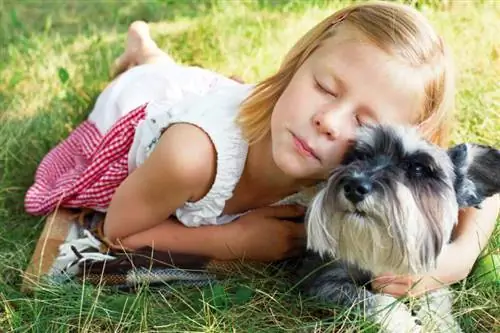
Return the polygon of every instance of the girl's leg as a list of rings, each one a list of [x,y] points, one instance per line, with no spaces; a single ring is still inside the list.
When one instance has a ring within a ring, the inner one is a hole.
[[[101,133],[105,133],[124,115],[147,102],[165,98],[165,90],[168,85],[168,65],[157,68],[146,68],[136,71],[128,70],[136,66],[155,63],[174,64],[175,62],[168,54],[160,49],[151,37],[148,25],[142,21],[135,21],[129,26],[124,53],[115,60],[112,72],[113,78],[97,99],[93,109],[87,118],[95,124]]]
[[[119,57],[115,61],[112,72],[112,76],[113,78],[130,68],[138,65],[155,63],[160,62],[175,62],[167,53],[160,49],[151,37],[149,27],[147,23],[143,21],[134,21],[129,27],[127,37],[127,41],[124,53]]]
[[[120,74],[133,67],[144,64],[149,64],[161,62],[175,62],[173,58],[164,51],[159,48],[151,36],[148,24],[143,21],[135,21],[129,26],[126,47],[124,53],[114,61],[111,77],[114,78]],[[244,81],[239,77],[234,75],[229,77],[238,82],[243,83]]]

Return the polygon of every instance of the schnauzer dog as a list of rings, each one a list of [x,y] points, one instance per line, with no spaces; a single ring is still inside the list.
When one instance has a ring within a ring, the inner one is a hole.
[[[444,287],[419,298],[416,306],[411,309],[390,296],[370,291],[369,282],[373,277],[385,272],[400,274],[422,274],[435,267],[436,260],[444,245],[451,240],[452,230],[457,221],[460,208],[470,206],[478,207],[484,199],[500,191],[500,150],[477,144],[460,144],[446,150],[431,144],[420,137],[415,129],[377,125],[362,128],[342,164],[332,172],[326,184],[313,199],[306,216],[308,254],[301,261],[298,272],[302,280],[300,289],[307,295],[342,306],[362,305],[385,332],[461,332],[451,313],[452,298],[450,289]]]

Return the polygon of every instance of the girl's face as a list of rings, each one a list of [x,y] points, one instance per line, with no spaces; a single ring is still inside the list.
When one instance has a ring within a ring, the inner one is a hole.
[[[283,172],[297,179],[325,179],[333,167],[338,165],[355,134],[355,130],[362,124],[373,123],[394,123],[403,124],[414,123],[417,118],[420,93],[423,89],[422,80],[415,80],[416,73],[406,66],[397,63],[392,57],[376,46],[359,38],[347,37],[332,37],[324,41],[299,68],[276,104],[272,114],[271,123],[272,150],[274,161]]]

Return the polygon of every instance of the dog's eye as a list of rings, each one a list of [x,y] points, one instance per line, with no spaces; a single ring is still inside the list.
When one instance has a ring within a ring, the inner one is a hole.
[[[426,166],[423,164],[416,162],[408,162],[406,166],[407,172],[414,176],[422,176],[426,174],[428,170],[427,166]]]
[[[370,155],[365,152],[360,151],[356,151],[354,155],[354,156],[353,160],[362,161],[366,161],[370,159]]]
[[[356,152],[354,157],[355,157],[356,160],[360,160],[363,161],[367,159],[367,155],[362,153],[363,152]]]

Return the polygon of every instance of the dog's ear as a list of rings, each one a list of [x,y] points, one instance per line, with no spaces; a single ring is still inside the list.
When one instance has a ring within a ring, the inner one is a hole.
[[[466,144],[460,144],[453,147],[448,150],[448,154],[454,166],[454,171],[456,176],[454,186],[459,207],[466,207],[470,206],[479,207],[483,200],[495,194],[500,192],[500,150],[485,145],[473,144],[468,143]]]

